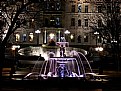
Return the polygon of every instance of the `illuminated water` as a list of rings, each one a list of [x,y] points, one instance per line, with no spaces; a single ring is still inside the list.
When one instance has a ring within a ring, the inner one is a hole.
[[[65,78],[69,77],[73,77],[73,78],[75,77],[79,79],[82,78],[88,78],[87,74],[88,76],[91,72],[91,74],[95,74],[92,71],[91,67],[88,60],[87,59],[83,53],[73,50],[67,50],[68,44],[69,46],[68,42],[57,42],[58,47],[59,47],[57,52],[49,51],[48,50],[47,58],[45,58],[46,60],[42,63],[44,64],[40,65],[40,62],[36,61],[36,63],[33,68],[33,69],[30,73],[25,76],[25,78],[29,78],[28,77],[32,79],[46,79],[56,77],[62,78],[67,77]],[[90,79],[95,79],[93,78],[92,78]],[[51,51],[51,48],[50,49]]]

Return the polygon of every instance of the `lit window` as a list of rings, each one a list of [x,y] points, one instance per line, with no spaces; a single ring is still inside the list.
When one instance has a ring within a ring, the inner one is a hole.
[[[15,41],[20,41],[20,34],[15,34]]]
[[[30,33],[29,36],[29,41],[32,42],[33,40],[33,33]]]
[[[74,42],[75,40],[75,35],[73,34],[70,35],[71,42]]]
[[[56,23],[55,21],[57,27],[60,26],[60,18],[58,16],[56,19]]]
[[[80,14],[81,10],[81,4],[78,4],[78,11]]]
[[[70,38],[73,39],[75,37],[71,34]]]
[[[50,39],[54,39],[55,35],[54,33],[50,33],[49,35]]]
[[[51,10],[55,10],[55,3],[50,3],[50,8]]]
[[[97,42],[100,43],[102,42],[102,40],[101,36],[98,36],[97,38]]]
[[[84,38],[84,42],[88,42],[88,36],[85,35]]]
[[[26,34],[23,34],[22,39],[24,43],[26,40]]]
[[[30,23],[30,27],[33,28],[35,28],[35,22],[33,18]]]
[[[58,1],[56,4],[56,10],[60,10],[61,6],[60,8],[60,3]]]

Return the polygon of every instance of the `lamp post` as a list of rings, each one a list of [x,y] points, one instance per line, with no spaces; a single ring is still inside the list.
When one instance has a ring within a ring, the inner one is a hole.
[[[39,34],[42,32],[40,30],[36,30],[35,32],[37,35],[37,45],[39,45]]]
[[[16,49],[19,49],[20,47],[20,45],[13,45],[11,49],[13,51],[13,55],[15,58],[16,54]]]
[[[114,61],[114,65],[116,65],[116,68],[118,72],[120,70],[120,66],[119,61],[120,63],[119,57],[120,59],[119,48],[118,41],[116,39],[112,39],[111,43],[112,45],[112,53],[113,53],[112,57],[115,62]]]
[[[70,34],[70,31],[68,30],[67,29],[64,33],[66,38],[65,38],[68,42],[68,36],[66,35]]]
[[[103,48],[101,47],[96,47],[95,50],[99,52],[103,51]]]
[[[96,48],[97,46],[97,35],[99,35],[99,32],[96,31],[95,33],[94,31],[94,35],[96,35]]]
[[[103,47],[96,47],[95,50],[96,52],[97,50],[98,54],[99,60],[98,58],[99,64],[98,63],[99,68],[99,74],[103,74],[103,60],[101,54],[100,56],[100,51],[101,53],[103,51]]]

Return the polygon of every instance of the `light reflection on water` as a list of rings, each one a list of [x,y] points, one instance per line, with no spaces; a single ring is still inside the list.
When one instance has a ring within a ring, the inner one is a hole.
[[[121,91],[121,88],[116,88],[112,86],[111,87],[101,88],[103,89],[99,88],[87,88],[83,87],[85,88],[81,87],[83,88],[78,87],[80,88],[76,87],[78,88],[72,88],[74,87],[70,88],[72,87],[66,87],[68,88],[64,87],[60,88],[62,87],[36,87],[30,86],[28,87],[24,86],[26,87],[21,87],[15,86],[17,87],[13,86],[12,87],[10,86],[3,86],[0,90],[1,91]]]
[[[8,87],[6,88],[2,88],[1,91],[104,91],[101,89],[82,89],[72,88],[68,89],[60,88],[41,88],[43,89],[35,88],[14,88]]]
[[[52,88],[53,89],[47,89],[49,90],[46,89],[41,91],[102,91],[102,89],[64,89]]]

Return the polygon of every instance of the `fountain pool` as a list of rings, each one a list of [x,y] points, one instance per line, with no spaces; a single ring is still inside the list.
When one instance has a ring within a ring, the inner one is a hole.
[[[89,62],[83,53],[73,50],[70,50],[67,55],[67,50],[66,50],[68,46],[68,42],[57,42],[57,44],[59,47],[59,56],[58,56],[53,52],[50,51],[48,55],[48,60],[45,60],[41,65],[39,61],[36,61],[36,62],[31,72],[24,77],[24,79],[40,80],[42,79],[57,78],[61,79],[68,78],[75,78],[80,79],[82,78],[90,80],[95,80],[95,75],[96,75],[92,70]],[[98,78],[100,79],[99,76]]]

